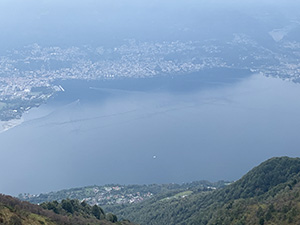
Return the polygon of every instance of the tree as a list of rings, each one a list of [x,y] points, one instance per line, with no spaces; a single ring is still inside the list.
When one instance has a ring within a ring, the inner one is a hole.
[[[100,219],[105,219],[104,211],[98,206],[96,205],[95,204],[92,208],[92,213],[97,219],[102,220]]]
[[[72,204],[69,199],[65,200],[62,200],[62,208],[68,212],[72,214],[74,213],[74,209]]]
[[[114,223],[118,221],[117,216],[111,213],[107,213],[109,214],[106,214],[106,220],[107,220]]]

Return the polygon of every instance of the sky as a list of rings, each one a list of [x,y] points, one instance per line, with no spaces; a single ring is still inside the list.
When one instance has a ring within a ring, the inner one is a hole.
[[[46,45],[82,45],[87,44],[96,45],[114,43],[127,38],[135,38],[141,40],[199,39],[216,38],[233,31],[235,27],[240,29],[243,25],[251,29],[256,23],[247,24],[248,19],[254,19],[261,23],[264,19],[264,25],[272,28],[284,25],[287,21],[297,17],[298,5],[297,1],[239,1],[235,0],[227,1],[216,0],[212,1],[204,0],[148,1],[127,0],[101,1],[97,0],[79,1],[55,1],[45,0],[41,1],[33,0],[24,1],[18,0],[2,0],[0,4],[0,27],[1,31],[0,38],[0,49],[7,49],[35,43]],[[270,18],[268,22],[263,16]]]

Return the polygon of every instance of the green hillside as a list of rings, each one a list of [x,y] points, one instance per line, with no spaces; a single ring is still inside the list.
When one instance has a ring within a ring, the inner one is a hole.
[[[115,224],[122,225],[133,225],[128,221],[122,221],[118,222],[116,216],[110,213],[106,214],[104,212],[100,207],[96,206],[91,206],[83,202],[81,203],[77,200],[64,200],[60,203],[46,203],[42,206],[32,204],[28,202],[23,202],[15,198],[8,196],[0,195],[0,224],[9,225],[78,225],[111,225]]]
[[[19,200],[24,200],[35,204],[39,204],[45,202],[56,201],[60,201],[64,199],[77,199],[81,201],[84,201],[91,205],[97,204],[103,206],[105,205],[135,203],[141,202],[159,194],[162,194],[174,191],[180,192],[196,188],[206,190],[207,188],[211,189],[215,189],[223,187],[230,182],[220,181],[216,182],[202,181],[194,181],[194,182],[179,184],[174,183],[164,184],[135,185],[128,185],[112,184],[100,186],[95,185],[91,186],[77,188],[67,189],[59,191],[35,195],[23,193],[18,196]]]
[[[162,195],[135,205],[114,206],[106,207],[106,210],[112,211],[122,217],[132,219],[134,218],[136,222],[147,225],[156,224],[191,224],[195,225],[208,224],[234,224],[238,225],[247,224],[299,224],[300,218],[300,158],[277,157],[267,160],[260,165],[254,168],[239,180],[232,184],[222,189],[213,191],[201,192],[195,191],[182,197],[168,196]]]
[[[95,205],[93,206],[84,201],[66,199],[59,201],[46,202],[39,205],[34,205],[11,197],[0,195],[0,224],[50,224],[104,224],[120,224],[126,225],[133,224],[126,220],[118,221],[116,215],[120,218],[127,218],[140,224],[145,225],[246,225],[277,225],[300,224],[300,158],[276,157],[264,162],[250,171],[239,180],[222,188],[207,187],[197,182],[186,186],[164,186],[163,191],[157,186],[152,186],[153,190],[158,189],[157,193],[148,199],[134,204],[130,203],[109,205],[104,206],[104,211],[113,213],[104,213],[103,209]],[[142,186],[130,186],[134,191],[141,190]],[[110,193],[123,189],[119,187]],[[127,187],[126,191],[131,190]]]

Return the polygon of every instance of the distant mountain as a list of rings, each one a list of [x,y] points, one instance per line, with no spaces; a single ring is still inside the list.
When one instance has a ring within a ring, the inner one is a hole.
[[[135,205],[116,206],[105,209],[127,218],[135,218],[136,222],[149,225],[153,224],[192,224],[190,225],[223,224],[296,224],[296,221],[300,221],[300,158],[279,157],[270,159],[257,166],[236,182],[222,189],[208,192],[195,192],[187,194],[182,193],[182,197],[170,196],[167,197],[162,195]]]
[[[88,224],[99,225],[112,225],[116,223],[119,225],[134,225],[128,221],[122,221],[118,222],[117,217],[111,213],[105,214],[103,210],[99,207],[97,205],[91,206],[83,202],[81,203],[77,200],[64,200],[60,203],[56,202],[46,203],[41,206],[32,204],[27,202],[23,202],[15,198],[8,196],[0,195],[0,224],[9,225],[42,225],[40,224],[49,225],[84,225]]]

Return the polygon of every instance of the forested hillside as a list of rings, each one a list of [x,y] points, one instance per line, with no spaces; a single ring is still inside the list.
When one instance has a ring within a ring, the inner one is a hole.
[[[218,224],[297,224],[296,221],[300,221],[300,158],[279,157],[270,159],[257,166],[236,182],[222,189],[213,191],[201,192],[195,191],[191,193],[177,197],[164,196],[162,195],[135,205],[117,206],[106,208],[108,210],[130,219],[135,218],[136,222],[147,225],[156,224],[191,224],[195,225]]]
[[[23,202],[15,198],[8,196],[0,195],[0,224],[9,225],[42,225],[40,224],[49,225],[85,225],[89,224],[94,225],[111,225],[115,224],[122,225],[133,225],[128,221],[122,221],[118,222],[117,217],[111,213],[105,214],[101,208],[97,206],[91,206],[83,202],[81,203],[77,200],[64,200],[60,203],[46,203],[41,206],[32,204],[27,202]]]
[[[220,189],[205,187],[195,183],[191,187],[182,188],[169,187],[166,191],[158,193],[149,199],[135,204],[124,204],[106,205],[103,209],[96,205],[90,205],[84,201],[65,199],[61,201],[46,202],[39,205],[33,205],[27,202],[22,202],[14,198],[2,195],[0,198],[0,224],[7,224],[90,224],[118,224],[129,225],[131,220],[143,225],[175,225],[251,225],[257,224],[261,225],[274,224],[300,224],[300,158],[279,157],[270,159],[264,162],[250,171],[239,180]],[[118,223],[117,215],[121,219]]]

